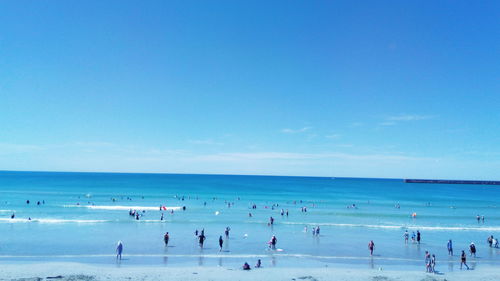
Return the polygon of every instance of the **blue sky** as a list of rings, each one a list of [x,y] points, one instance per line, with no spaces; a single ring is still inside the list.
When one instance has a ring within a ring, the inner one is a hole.
[[[201,173],[420,178],[500,179],[500,5],[498,1],[126,1],[1,1],[0,9],[0,170],[21,170]]]

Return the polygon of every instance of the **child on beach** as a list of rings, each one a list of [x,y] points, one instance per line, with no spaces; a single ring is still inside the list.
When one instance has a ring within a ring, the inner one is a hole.
[[[250,265],[246,262],[245,262],[242,268],[244,269],[242,270],[250,270],[251,269]]]

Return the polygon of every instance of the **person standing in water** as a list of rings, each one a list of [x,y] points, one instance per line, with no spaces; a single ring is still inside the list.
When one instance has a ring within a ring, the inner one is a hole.
[[[122,241],[118,241],[117,247],[116,250],[117,254],[116,258],[120,260],[122,259],[123,245]]]
[[[219,246],[220,248],[219,252],[221,252],[223,247],[223,241],[224,243],[222,236],[222,234],[219,238]]]
[[[471,258],[473,255],[475,259],[476,256],[476,248],[474,243],[472,242],[471,241],[470,248],[470,252]]]
[[[431,272],[431,256],[429,252],[427,251],[425,251],[425,258],[426,272],[429,273]]]
[[[469,268],[467,264],[466,263],[466,255],[464,250],[462,250],[461,259],[460,269],[462,269],[462,265],[465,265],[467,269],[468,271],[469,269]]]
[[[276,249],[277,239],[274,235],[273,235],[269,243],[270,248],[274,250]]]
[[[203,245],[206,238],[204,234],[204,232],[203,230],[199,236],[198,235],[199,243],[200,247],[203,248]]]
[[[421,236],[421,235],[418,229],[417,232],[417,244],[420,244]]]
[[[229,238],[230,227],[228,227],[230,226],[226,227],[225,232],[225,234],[226,238]]]
[[[409,236],[408,230],[405,230],[404,236],[405,244],[408,244],[408,240]]]
[[[374,247],[374,243],[373,240],[371,240],[368,245],[368,248],[370,252],[370,256],[373,256]]]
[[[453,249],[452,240],[450,239],[447,244],[448,254],[451,256],[453,256]]]
[[[431,263],[431,269],[433,273],[437,273],[435,271],[436,262],[436,259],[435,254],[432,254]]]
[[[165,246],[168,246],[169,238],[169,232],[165,232],[167,233],[164,235],[164,240]]]

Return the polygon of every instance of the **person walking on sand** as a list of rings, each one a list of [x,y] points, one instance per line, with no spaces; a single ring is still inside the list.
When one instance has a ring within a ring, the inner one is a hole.
[[[469,269],[469,268],[467,264],[466,263],[466,255],[464,250],[462,250],[461,257],[460,269],[462,269],[462,265],[465,265],[467,269],[468,271]]]
[[[447,247],[449,256],[453,256],[453,249],[452,240],[450,239],[447,244]]]
[[[219,252],[221,252],[223,247],[223,241],[224,243],[222,236],[222,234],[219,238],[219,246],[220,248]]]
[[[118,241],[117,247],[116,250],[117,254],[116,258],[120,260],[122,259],[123,245],[122,241]]]
[[[168,246],[169,238],[169,232],[166,232],[164,236],[164,240],[165,246]]]
[[[370,256],[373,256],[374,247],[374,243],[373,240],[371,240],[368,245],[368,248],[370,252]]]

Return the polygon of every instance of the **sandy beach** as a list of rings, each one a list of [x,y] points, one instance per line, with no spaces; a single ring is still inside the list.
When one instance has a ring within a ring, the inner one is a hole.
[[[460,281],[464,280],[489,281],[498,280],[500,276],[500,270],[494,269],[487,269],[472,271],[458,271],[442,274],[428,274],[424,272],[410,271],[393,271],[361,269],[355,269],[349,268],[345,270],[330,267],[320,268],[264,268],[245,271],[237,268],[223,267],[174,267],[138,266],[116,267],[100,266],[76,263],[37,263],[33,264],[4,264],[0,266],[0,280],[32,281],[51,280],[83,281],[102,280],[140,280],[144,281],[177,280],[217,280],[246,281],[263,280],[312,281],[319,280],[380,281],[404,280],[413,281],[455,280]]]

